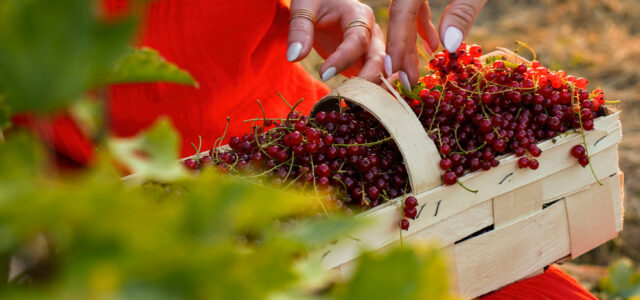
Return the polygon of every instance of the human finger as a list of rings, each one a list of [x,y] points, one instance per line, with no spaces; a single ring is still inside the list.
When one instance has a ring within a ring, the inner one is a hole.
[[[383,63],[385,52],[384,35],[378,24],[374,24],[372,31],[372,36],[369,48],[366,55],[364,64],[358,76],[359,77],[376,83],[380,83],[380,74],[383,69]]]
[[[298,61],[307,56],[313,47],[313,43],[316,12],[318,11],[317,7],[312,0],[293,0],[291,3],[291,15],[289,25],[287,53],[286,54],[287,60],[291,62]]]
[[[389,23],[387,37],[387,54],[385,57],[385,71],[388,76],[399,70],[402,65],[406,51],[408,37],[410,29],[416,26],[415,22],[419,6],[422,2],[422,0],[392,0],[389,9]]]
[[[419,9],[417,18],[418,30],[418,34],[422,37],[423,41],[423,45],[426,51],[432,56],[434,51],[436,51],[439,47],[439,36],[437,31],[434,25],[431,20],[431,16],[432,17],[428,1],[426,0],[421,4]]]
[[[439,30],[442,42],[446,49],[450,52],[456,51],[468,33],[477,16],[486,2],[486,0],[453,0],[445,11],[440,21]]]
[[[372,27],[375,23],[373,12],[369,7],[354,0],[352,5],[347,5],[343,7],[344,11],[341,14],[341,22],[344,33],[343,40],[333,53],[329,56],[320,68],[321,80],[326,81],[337,74],[345,70],[355,63],[362,59],[369,48],[372,35]]]

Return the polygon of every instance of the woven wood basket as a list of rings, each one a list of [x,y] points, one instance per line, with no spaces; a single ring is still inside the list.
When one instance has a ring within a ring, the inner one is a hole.
[[[541,273],[546,266],[558,261],[577,257],[615,237],[622,230],[623,202],[623,176],[618,167],[618,145],[622,136],[618,112],[607,107],[608,114],[595,120],[594,130],[586,132],[586,140],[594,171],[603,185],[599,185],[588,168],[582,168],[569,153],[572,146],[582,143],[582,136],[578,133],[559,136],[537,144],[543,151],[539,158],[540,166],[538,170],[518,169],[516,156],[510,155],[499,158],[501,165],[488,171],[479,171],[468,174],[458,179],[467,187],[479,190],[474,194],[456,185],[446,186],[441,183],[440,155],[410,107],[375,84],[359,79],[349,79],[316,104],[312,113],[338,109],[340,99],[369,111],[387,128],[403,155],[413,194],[419,201],[417,217],[411,221],[410,229],[402,234],[404,243],[436,239],[449,255],[455,291],[466,297],[477,297],[524,278]],[[400,236],[398,225],[401,215],[402,197],[356,216],[373,218],[372,225],[315,253],[327,268],[337,268],[347,277],[362,249],[378,250],[399,242]],[[511,52],[500,50],[487,55],[503,55],[515,62],[527,61]]]

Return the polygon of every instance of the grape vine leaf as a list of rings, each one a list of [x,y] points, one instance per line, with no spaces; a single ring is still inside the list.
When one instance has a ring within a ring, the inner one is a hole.
[[[115,68],[110,75],[107,83],[130,83],[153,82],[170,82],[198,87],[198,83],[193,78],[190,73],[165,60],[157,51],[146,47],[137,49],[133,49],[128,53],[116,64]]]
[[[159,118],[154,125],[135,136],[130,138],[112,138],[108,143],[109,150],[114,157],[134,174],[130,179],[135,182],[156,181],[166,182],[173,181],[186,177],[188,173],[178,160],[179,156],[178,150],[180,143],[179,135],[175,129],[167,118]]]
[[[5,94],[7,104],[13,113],[28,111],[47,113],[63,108],[90,88],[103,81],[115,63],[129,48],[137,20],[131,16],[109,21],[99,15],[98,1],[80,0],[5,0],[0,2],[0,88]]]

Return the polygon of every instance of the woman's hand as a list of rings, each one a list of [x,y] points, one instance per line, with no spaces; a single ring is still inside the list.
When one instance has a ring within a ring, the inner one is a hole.
[[[379,75],[382,71],[385,52],[384,37],[382,31],[376,23],[374,15],[370,7],[355,0],[291,0],[291,7],[292,16],[289,31],[287,57],[288,61],[299,61],[308,55],[312,47],[326,60],[320,69],[319,73],[322,80],[326,81],[338,73],[344,73],[348,76],[358,75],[356,76],[375,82],[379,81]],[[318,20],[315,24],[312,20],[311,13]]]
[[[387,54],[384,61],[385,71],[388,77],[397,71],[401,82],[405,87],[410,88],[417,82],[419,77],[418,66],[418,58],[416,46],[417,33],[422,37],[424,48],[431,54],[439,48],[439,39],[449,52],[456,51],[469,31],[474,21],[487,0],[452,0],[442,16],[437,31],[431,20],[430,8],[427,0],[392,0],[389,11],[390,17],[387,38]]]

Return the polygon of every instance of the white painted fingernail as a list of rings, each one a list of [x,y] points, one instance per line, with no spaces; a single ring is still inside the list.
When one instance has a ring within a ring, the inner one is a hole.
[[[336,71],[337,71],[335,67],[331,67],[325,71],[322,75],[322,81],[326,82],[327,81],[331,78],[336,75]]]
[[[463,39],[463,35],[461,31],[458,28],[451,26],[446,29],[444,34],[443,41],[445,48],[451,53],[456,51],[460,45]]]
[[[400,71],[399,74],[399,78],[401,82],[408,91],[410,91],[412,90],[410,82],[409,82],[407,74],[404,71]]]
[[[289,46],[287,52],[287,60],[290,62],[292,62],[296,60],[299,56],[303,46],[302,45],[300,42],[295,42],[290,45]]]
[[[392,61],[390,56],[388,55],[386,55],[384,61],[384,65],[385,71],[388,77],[392,75]]]

